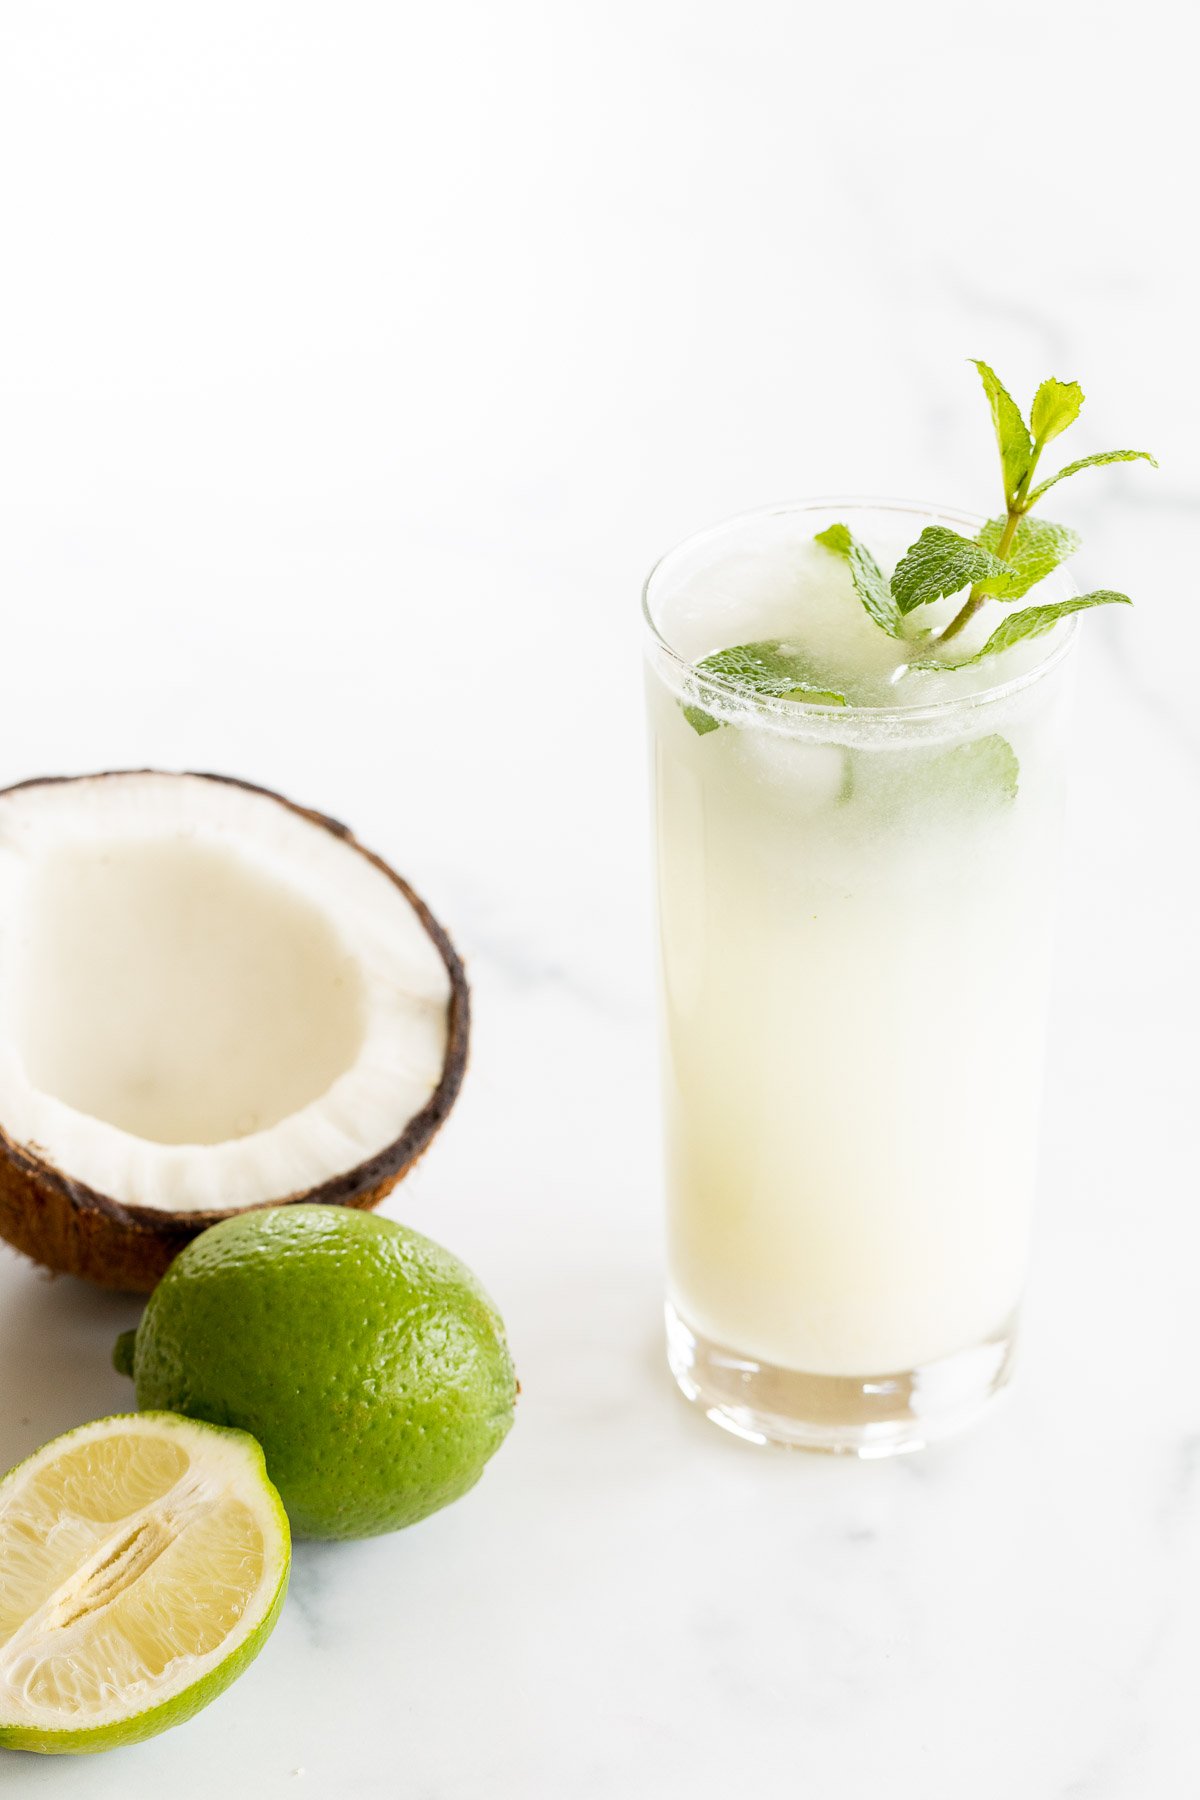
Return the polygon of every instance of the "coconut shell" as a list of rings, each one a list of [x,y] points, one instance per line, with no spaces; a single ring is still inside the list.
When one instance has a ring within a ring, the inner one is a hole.
[[[149,1293],[182,1247],[210,1225],[257,1207],[185,1213],[125,1205],[77,1181],[47,1160],[38,1145],[15,1143],[0,1125],[0,1236],[49,1270],[72,1274],[110,1290]],[[321,813],[295,804],[269,789],[232,777],[203,773],[193,778],[223,782],[265,796],[332,834],[378,869],[405,895],[441,955],[451,981],[445,1057],[440,1081],[427,1104],[407,1122],[404,1132],[375,1156],[309,1190],[279,1196],[261,1205],[323,1203],[373,1209],[411,1169],[434,1138],[456,1100],[467,1066],[471,998],[463,964],[446,932],[408,883],[378,856],[361,845],[347,827]],[[45,777],[1,791],[97,777]],[[106,771],[107,775],[164,773],[158,770]]]

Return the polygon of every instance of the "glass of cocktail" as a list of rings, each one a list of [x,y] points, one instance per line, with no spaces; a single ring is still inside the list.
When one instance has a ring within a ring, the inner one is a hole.
[[[970,661],[994,618],[955,625],[958,667],[920,665],[960,611],[961,596],[922,606],[920,630],[890,637],[857,601],[847,564],[816,537],[844,524],[885,569],[930,525],[973,538],[982,521],[907,503],[839,500],[786,506],[737,519],[682,544],[653,569],[644,596],[658,866],[667,1202],[669,1363],[681,1388],[718,1422],[748,1438],[871,1455],[919,1447],[971,1418],[1008,1380],[1027,1261],[1035,1176],[1067,699],[1077,619],[1064,615],[1075,589],[1060,570],[1040,582],[1035,599],[1063,605],[1064,617],[997,654]],[[804,684],[741,684],[713,653],[728,645],[765,647]]]

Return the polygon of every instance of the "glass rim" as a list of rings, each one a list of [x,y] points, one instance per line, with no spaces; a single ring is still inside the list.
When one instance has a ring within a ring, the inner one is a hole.
[[[1036,664],[1003,682],[965,694],[914,706],[859,704],[836,706],[806,700],[751,694],[679,653],[661,632],[651,610],[651,594],[657,577],[674,558],[755,520],[814,512],[868,510],[901,513],[930,522],[945,522],[978,530],[986,521],[986,516],[928,502],[894,497],[833,495],[770,504],[738,513],[688,535],[663,553],[652,565],[642,585],[641,606],[643,622],[653,646],[680,675],[729,698],[743,715],[756,713],[784,723],[789,719],[847,723],[847,714],[883,724],[934,722],[957,713],[999,704],[1038,682],[1060,665],[1075,643],[1079,621],[1078,614],[1068,615],[1053,631],[1058,641]],[[1075,584],[1064,574],[1063,578],[1076,593]]]

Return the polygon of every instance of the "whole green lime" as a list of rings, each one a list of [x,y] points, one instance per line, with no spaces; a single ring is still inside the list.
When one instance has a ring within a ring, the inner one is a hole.
[[[247,1213],[208,1228],[179,1254],[153,1292],[137,1331],[118,1340],[113,1360],[135,1380],[138,1405],[241,1428],[257,1438],[297,1535],[349,1539],[409,1526],[456,1499],[472,1487],[511,1426],[517,1387],[500,1317],[469,1269],[433,1241],[389,1219],[339,1206],[298,1204]]]

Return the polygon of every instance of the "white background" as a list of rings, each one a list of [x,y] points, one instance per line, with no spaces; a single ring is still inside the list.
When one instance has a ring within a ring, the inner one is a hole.
[[[421,1800],[677,1800],[894,1795],[946,1800],[1195,1800],[1200,1552],[1200,1240],[1191,1124],[1195,1116],[1198,481],[1194,53],[1183,8],[1164,4],[783,3],[415,4],[6,0],[0,28],[0,778],[142,764],[236,771],[343,817],[414,880],[459,939],[475,983],[478,1024],[468,1089],[441,1143],[390,1205],[471,1260],[505,1309],[524,1386],[517,1430],[475,1493],[401,1538],[300,1551],[286,1617],[255,1669],[201,1720],[148,1746],[75,1766],[6,1757],[0,1787],[28,1796],[382,1796]],[[1062,490],[1058,511],[1085,533],[1080,581],[1130,590],[1138,610],[1086,620],[1045,1154],[1040,1252],[1020,1387],[986,1427],[922,1459],[861,1466],[766,1454],[724,1439],[675,1396],[661,1363],[659,1209],[636,592],[645,566],[677,537],[740,508],[810,492],[886,492],[987,508],[995,458],[969,355],[988,358],[1023,398],[1045,373],[1081,378],[1090,396],[1075,451],[1148,446],[1164,465],[1094,473]],[[130,1404],[106,1347],[137,1306],[42,1276],[0,1250],[0,1464],[79,1420]]]

